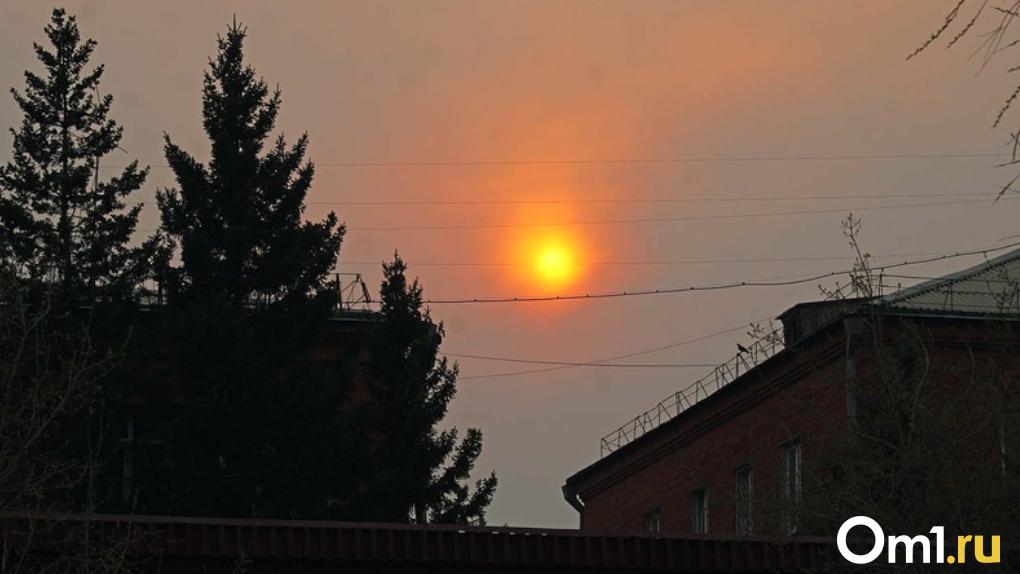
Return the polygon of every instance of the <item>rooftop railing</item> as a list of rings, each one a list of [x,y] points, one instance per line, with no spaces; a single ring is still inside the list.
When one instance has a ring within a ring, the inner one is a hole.
[[[733,381],[780,351],[785,346],[781,328],[776,328],[759,336],[755,342],[747,347],[739,346],[740,351],[734,358],[716,367],[707,375],[686,388],[676,391],[645,412],[633,418],[621,426],[601,438],[600,456],[604,457],[664,423],[678,416],[686,410]]]
[[[335,302],[335,310],[344,312],[355,311],[366,311],[370,309],[373,302],[368,288],[361,273],[336,272],[332,274],[329,283],[336,297]],[[137,294],[139,302],[144,305],[154,307],[160,307],[166,303],[165,291],[159,282],[153,279],[148,279],[138,286]],[[252,298],[247,304],[254,308],[267,305],[275,301],[272,295],[260,294]]]

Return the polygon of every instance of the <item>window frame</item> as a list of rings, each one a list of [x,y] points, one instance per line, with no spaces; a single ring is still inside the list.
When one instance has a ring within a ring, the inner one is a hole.
[[[783,502],[783,522],[784,530],[787,535],[795,534],[798,529],[798,521],[796,516],[801,499],[802,493],[803,455],[802,443],[798,437],[783,443],[780,447],[781,498]]]
[[[748,536],[754,533],[754,516],[753,487],[754,469],[751,464],[746,464],[734,469],[734,531],[737,536]]]
[[[1012,476],[1020,476],[1020,456],[1017,455],[1020,451],[1020,409],[1006,408],[1000,412],[999,438],[1000,444],[1001,473],[1004,478]]]
[[[656,507],[644,514],[642,521],[644,531],[650,533],[656,533],[661,532],[661,507]]]
[[[709,491],[707,487],[703,487],[692,491],[690,496],[691,502],[691,532],[694,534],[708,534],[710,527],[710,504]]]

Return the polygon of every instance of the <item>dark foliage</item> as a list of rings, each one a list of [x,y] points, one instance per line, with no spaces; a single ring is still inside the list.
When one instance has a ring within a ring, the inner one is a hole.
[[[482,433],[477,429],[469,429],[461,441],[456,429],[442,430],[438,428],[456,391],[457,367],[437,355],[444,336],[443,326],[434,322],[422,301],[422,289],[417,281],[408,282],[405,263],[397,256],[392,263],[384,265],[384,280],[381,287],[381,317],[373,348],[373,393],[378,436],[382,437],[373,454],[377,474],[372,481],[373,494],[371,498],[378,520],[484,524],[485,510],[492,498],[497,484],[495,474],[477,481],[473,490],[466,483],[482,448]]]
[[[118,148],[122,131],[108,116],[112,98],[97,95],[102,66],[86,71],[95,43],[81,40],[74,18],[57,9],[46,32],[54,49],[35,48],[48,75],[26,74],[26,91],[13,93],[26,118],[14,135],[14,157],[0,174],[0,288],[0,374],[2,378],[0,491],[12,484],[24,491],[1,500],[3,506],[172,514],[481,523],[496,486],[495,476],[466,484],[483,445],[480,431],[438,430],[455,392],[456,367],[437,357],[444,330],[422,308],[421,287],[406,280],[401,259],[385,267],[381,311],[371,337],[330,358],[318,352],[335,304],[337,286],[331,280],[345,229],[332,213],[318,223],[303,220],[304,203],[314,175],[305,134],[293,146],[272,135],[282,100],[244,61],[245,30],[234,24],[220,40],[203,83],[203,124],[212,149],[206,165],[165,137],[165,153],[177,186],[157,192],[162,224],[157,236],[137,247],[130,246],[141,206],[125,207],[126,196],[143,185],[147,172],[132,162],[117,178],[99,181],[101,158]],[[135,304],[143,279],[156,278],[164,298],[143,313]],[[370,382],[358,379],[363,356],[372,357]],[[63,303],[58,314],[49,309],[54,286]],[[371,387],[366,400],[352,400],[359,385]],[[18,349],[33,349],[30,362]],[[21,448],[46,444],[44,451]]]
[[[101,181],[98,169],[103,158],[118,148],[123,131],[109,116],[113,98],[98,95],[103,66],[87,69],[96,43],[91,40],[82,40],[74,17],[57,8],[45,32],[51,46],[34,45],[37,57],[46,70],[42,76],[26,71],[24,92],[10,90],[23,115],[21,126],[13,131],[13,158],[0,172],[0,257],[21,273],[59,282],[63,294],[79,304],[126,297],[143,277],[153,245],[130,246],[142,205],[126,206],[126,198],[143,184],[148,172],[133,161],[116,177]]]
[[[309,138],[302,136],[294,146],[287,146],[282,136],[265,152],[282,101],[279,91],[271,92],[243,58],[244,30],[235,24],[219,42],[219,50],[204,78],[203,119],[211,147],[211,161],[205,166],[166,137],[166,155],[179,187],[159,192],[163,245],[159,273],[169,302],[154,320],[157,326],[146,343],[155,355],[138,359],[141,369],[163,364],[168,368],[131,391],[144,399],[127,414],[139,434],[136,452],[138,508],[145,511],[243,516],[328,516],[335,491],[343,490],[350,478],[342,472],[349,418],[341,410],[350,365],[311,359],[311,349],[332,309],[330,273],[336,262],[344,230],[332,213],[321,223],[302,222],[303,202],[312,182],[313,166],[304,160]],[[179,248],[180,264],[172,264],[172,249]]]
[[[937,524],[945,527],[948,541],[961,534],[992,533],[1013,540],[1017,529],[1013,510],[1020,502],[1020,475],[1001,455],[1016,444],[1014,422],[1005,427],[1007,414],[1018,412],[1008,373],[989,364],[933,365],[927,351],[933,347],[927,335],[905,321],[892,324],[875,313],[868,321],[872,330],[870,346],[876,361],[876,383],[858,390],[857,412],[844,439],[807,474],[807,496],[801,511],[808,532],[831,536],[847,518],[863,514],[876,520],[889,533],[924,533]],[[875,571],[942,571],[941,567],[901,564],[893,566],[871,565]],[[1007,336],[1010,325],[989,322],[989,330],[1001,328]],[[1003,357],[1016,352],[1014,345],[1002,343]],[[892,326],[896,336],[883,334]]]
[[[134,319],[136,289],[150,270],[153,242],[137,245],[132,241],[141,205],[126,206],[127,198],[143,184],[148,171],[131,162],[118,176],[104,180],[99,177],[99,163],[118,148],[123,131],[109,116],[113,97],[98,95],[103,66],[89,67],[96,42],[82,39],[74,17],[57,9],[45,29],[48,45],[34,47],[45,74],[25,73],[26,89],[12,92],[23,115],[20,127],[13,131],[12,160],[0,169],[0,266],[3,276],[0,303],[3,327],[0,363],[10,411],[3,415],[4,444],[18,445],[15,428],[40,427],[38,438],[24,443],[36,447],[9,462],[24,470],[24,456],[34,459],[24,483],[35,482],[36,499],[5,500],[4,508],[51,508],[65,510],[95,510],[98,469],[112,459],[115,428],[111,423],[120,389],[115,383]]]
[[[304,160],[309,137],[303,134],[293,146],[288,146],[282,135],[276,138],[269,150],[263,153],[275,125],[281,101],[279,89],[272,92],[243,59],[244,30],[235,24],[219,42],[219,52],[204,77],[203,100],[203,125],[211,144],[211,162],[205,166],[166,137],[165,152],[179,188],[160,191],[158,200],[165,236],[180,248],[181,266],[165,269],[163,276],[171,296],[235,306],[301,302],[328,289],[327,278],[336,262],[344,230],[332,212],[320,223],[302,221],[305,197],[313,180],[314,166]]]
[[[31,284],[15,276],[9,268],[0,267],[0,349],[0,509],[68,509],[70,495],[83,483],[91,452],[71,452],[66,448],[67,428],[95,403],[96,381],[108,371],[110,359],[98,357],[86,329],[76,329],[54,309],[47,294],[35,292]]]

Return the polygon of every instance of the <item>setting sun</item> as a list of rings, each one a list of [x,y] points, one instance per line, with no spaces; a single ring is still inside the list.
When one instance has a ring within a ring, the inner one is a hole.
[[[546,225],[544,222],[569,221],[574,215],[559,204],[527,205],[518,212],[516,219],[530,227],[524,232],[510,236],[502,257],[515,263],[507,269],[506,278],[515,285],[514,290],[542,296],[561,295],[565,292],[579,288],[587,274],[587,263],[591,257],[586,239],[577,228],[566,225]],[[560,197],[568,195],[558,190],[555,194]],[[540,226],[531,227],[536,222],[542,222]]]
[[[558,286],[570,281],[576,273],[576,263],[574,255],[568,247],[559,243],[551,243],[540,246],[535,258],[535,270],[540,278],[548,285]]]
[[[522,224],[522,233],[506,234],[507,240],[501,256],[514,264],[507,267],[505,276],[514,291],[535,295],[550,296],[563,294],[580,288],[587,275],[587,266],[592,256],[587,239],[576,226],[551,224],[571,220],[577,215],[564,205],[556,203],[537,203],[518,206],[511,219]],[[571,197],[568,186],[563,183],[546,192],[547,196]]]

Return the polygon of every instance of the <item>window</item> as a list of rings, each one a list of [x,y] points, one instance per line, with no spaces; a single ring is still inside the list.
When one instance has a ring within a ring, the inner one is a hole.
[[[122,502],[128,502],[132,500],[134,493],[134,462],[135,440],[135,421],[133,412],[130,409],[127,414],[125,436],[117,441],[122,444]]]
[[[700,489],[691,493],[691,529],[692,533],[699,534],[709,533],[709,498],[707,489]]]
[[[657,508],[644,515],[644,530],[647,532],[659,532],[661,529],[661,517],[660,510]]]
[[[1010,410],[1003,411],[1000,428],[1000,438],[1002,473],[1004,477],[1011,477],[1020,476],[1020,410]]]
[[[787,534],[794,534],[797,530],[797,522],[796,518],[797,508],[801,495],[801,445],[799,441],[792,441],[781,446],[781,495],[784,506],[784,529]]]
[[[753,531],[752,472],[752,467],[748,466],[744,466],[735,471],[734,513],[735,521],[735,533],[739,536],[743,536],[750,535]]]

